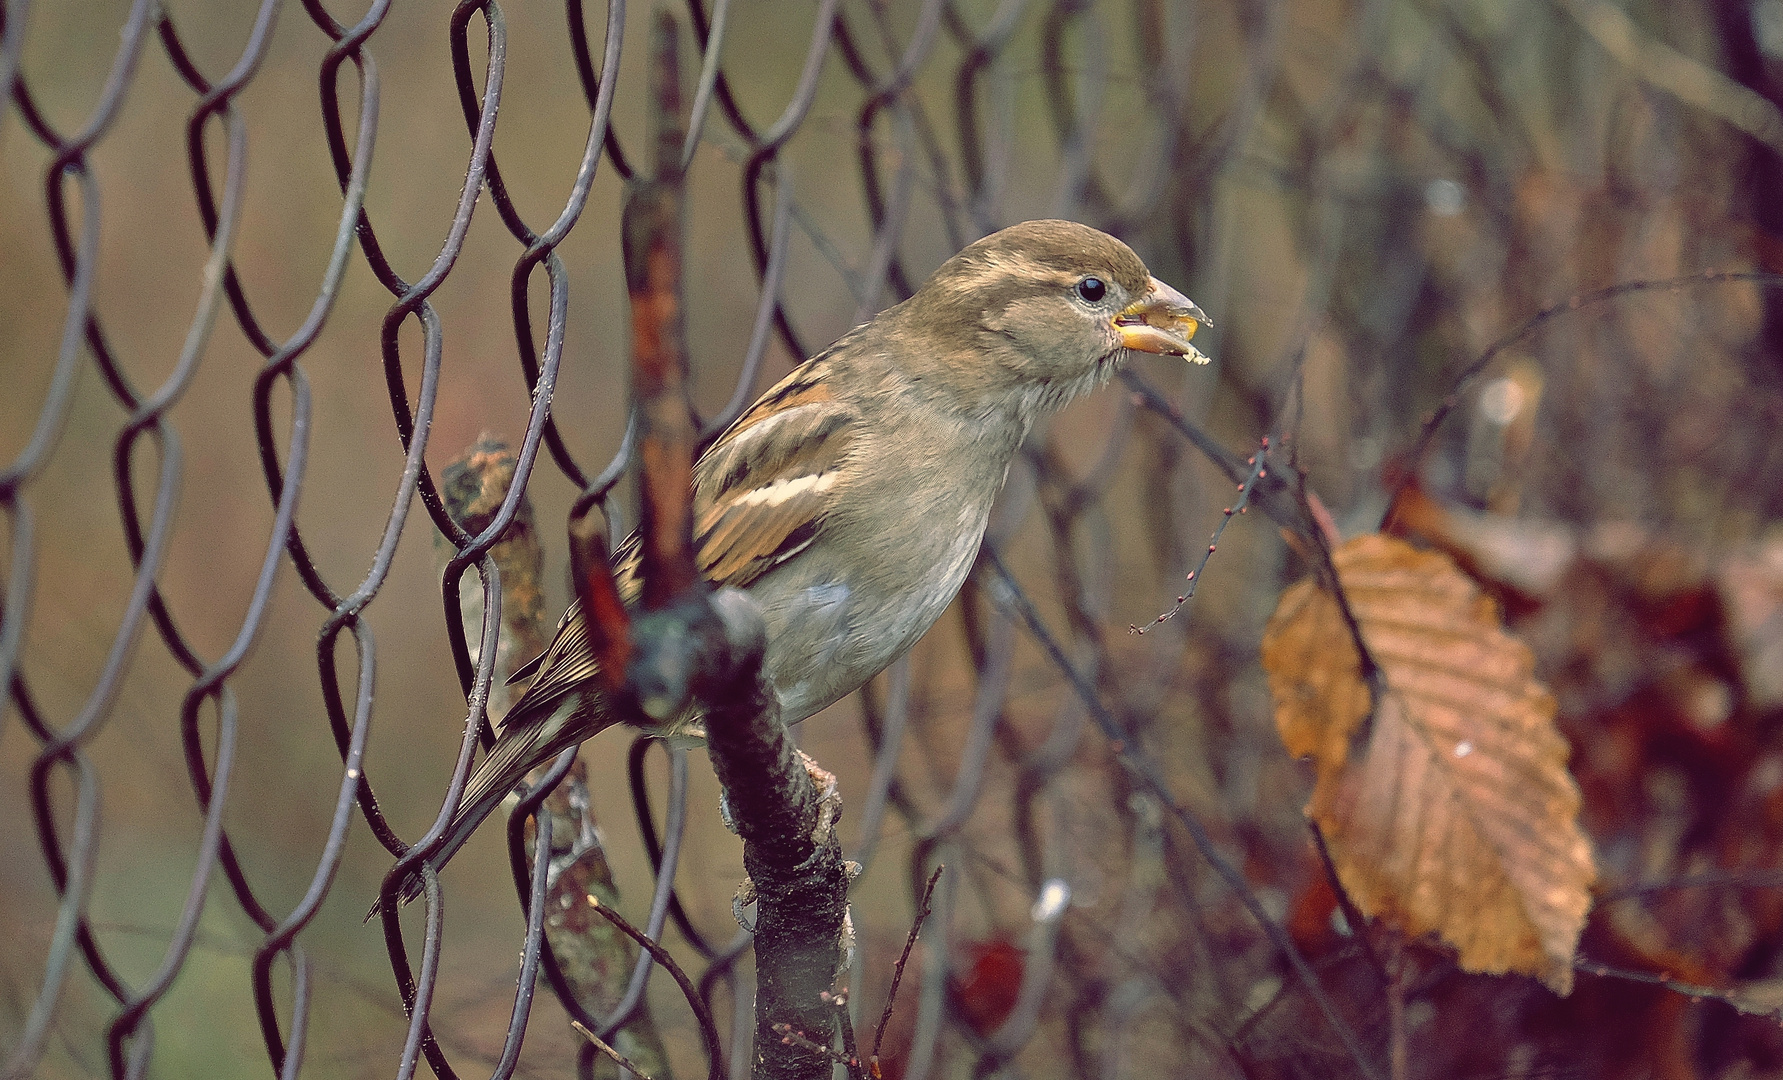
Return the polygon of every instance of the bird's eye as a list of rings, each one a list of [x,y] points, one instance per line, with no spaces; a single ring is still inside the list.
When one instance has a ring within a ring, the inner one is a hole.
[[[1081,298],[1087,302],[1094,303],[1101,301],[1106,294],[1107,288],[1102,280],[1091,275],[1079,281],[1076,286],[1076,291]]]

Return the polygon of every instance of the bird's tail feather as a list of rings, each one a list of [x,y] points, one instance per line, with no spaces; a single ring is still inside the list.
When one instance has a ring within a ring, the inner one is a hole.
[[[495,746],[470,777],[461,804],[448,824],[443,840],[425,862],[441,870],[530,771],[611,723],[574,694],[554,703],[555,707],[540,721],[530,722],[520,714],[528,703],[521,701],[505,723]],[[395,892],[399,906],[419,897],[425,884],[419,864],[405,873]],[[381,899],[367,915],[367,922],[381,911]]]
[[[473,777],[459,808],[449,823],[442,844],[425,860],[437,870],[443,868],[488,816],[497,809],[513,786],[497,787],[479,770]],[[419,896],[424,888],[423,873],[418,865],[406,873],[397,892],[398,903],[405,905]],[[374,905],[372,915],[379,910]]]

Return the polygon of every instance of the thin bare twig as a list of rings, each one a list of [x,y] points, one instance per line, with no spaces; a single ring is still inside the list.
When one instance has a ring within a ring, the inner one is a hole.
[[[615,910],[600,902],[596,896],[588,895],[587,904],[648,952],[675,980],[698,1021],[709,1064],[709,1080],[721,1080],[724,1073],[724,1059],[715,1021],[702,1002],[697,987],[666,948],[637,929]]]
[[[578,1032],[600,1052],[639,1080],[652,1080],[649,1074],[640,1068],[593,1032],[579,1021],[571,1019],[571,1027]]]
[[[846,1068],[852,1080],[866,1080],[866,1073],[855,1046],[852,1027],[847,1020],[847,1007],[848,997],[846,991],[833,994],[826,991],[820,995],[821,1000],[836,1010],[837,1022],[844,1034],[844,1050],[840,1052],[815,1040],[786,1023],[775,1023],[772,1028],[784,1044],[826,1056],[833,1064]]]
[[[841,1033],[845,1063],[849,1069],[851,1080],[868,1080],[865,1064],[860,1055],[855,1031],[848,1008],[849,994],[845,990],[833,995],[826,995],[825,999],[836,1009],[837,1023]]]
[[[886,1029],[893,1012],[897,995],[907,962],[917,940],[922,925],[931,912],[930,902],[938,882],[945,868],[944,864],[936,867],[927,882],[901,954],[895,965],[886,1003],[876,1027],[873,1048],[869,1058],[873,1065],[874,1073],[878,1073],[878,1060]]]
[[[1581,958],[1575,958],[1572,965],[1575,971],[1606,978],[1657,986],[1694,1000],[1712,1000],[1726,1005],[1743,1014],[1783,1021],[1783,1007],[1763,1005],[1714,988],[1683,982],[1664,974],[1617,968]]]
[[[1129,632],[1135,635],[1144,635],[1156,626],[1173,619],[1194,596],[1201,581],[1203,572],[1216,551],[1219,541],[1235,516],[1246,513],[1253,490],[1260,479],[1267,477],[1267,461],[1270,449],[1269,439],[1266,435],[1261,441],[1260,450],[1249,459],[1250,473],[1238,487],[1238,498],[1232,506],[1224,509],[1222,519],[1216,528],[1204,553],[1194,569],[1185,576],[1189,584],[1184,594],[1178,596],[1173,606],[1158,615],[1148,625],[1129,624]]]
[[[1404,457],[1404,471],[1392,489],[1383,531],[1390,526],[1394,510],[1401,495],[1414,479],[1439,428],[1460,403],[1462,391],[1499,356],[1556,318],[1625,296],[1646,292],[1679,290],[1700,285],[1745,282],[1768,288],[1783,288],[1783,274],[1760,271],[1707,271],[1673,278],[1624,282],[1593,291],[1576,294],[1531,316],[1516,328],[1495,341],[1452,379],[1449,391],[1422,426],[1420,434]]]

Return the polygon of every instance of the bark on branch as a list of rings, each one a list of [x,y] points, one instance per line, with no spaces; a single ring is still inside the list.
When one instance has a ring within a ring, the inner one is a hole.
[[[834,827],[840,806],[832,778],[818,771],[795,749],[779,716],[777,698],[761,677],[766,631],[755,603],[737,590],[715,591],[698,576],[692,530],[691,479],[697,438],[681,302],[683,203],[678,62],[674,20],[664,11],[653,24],[653,124],[657,156],[655,177],[634,181],[627,190],[623,223],[625,269],[632,310],[633,390],[639,421],[641,601],[635,613],[624,610],[607,567],[605,530],[594,512],[571,523],[576,585],[616,708],[643,727],[662,724],[692,707],[704,716],[710,755],[737,829],[758,907],[756,926],[757,992],[754,1075],[761,1078],[826,1080],[830,1058],[772,1033],[781,1023],[825,1046],[833,1044],[834,1011],[822,999],[840,970],[848,875]]]

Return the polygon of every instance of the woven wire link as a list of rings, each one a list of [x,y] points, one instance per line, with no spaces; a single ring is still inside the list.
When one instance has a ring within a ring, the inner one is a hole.
[[[108,73],[76,123],[52,122],[26,42],[44,13],[4,0],[0,68],[9,154],[27,137],[43,153],[42,206],[66,296],[55,356],[7,361],[46,369],[28,434],[0,473],[6,564],[0,616],[0,682],[32,742],[21,778],[55,912],[36,968],[9,974],[19,1013],[4,1050],[8,1079],[58,1060],[137,1078],[156,1062],[156,1024],[217,907],[252,928],[248,983],[266,1061],[280,1077],[297,1077],[317,1051],[316,1017],[360,1007],[305,947],[361,818],[389,859],[420,862],[440,839],[490,727],[488,716],[504,589],[490,551],[515,518],[536,474],[621,519],[631,438],[552,407],[575,364],[616,395],[623,356],[571,339],[615,304],[573,305],[572,282],[601,280],[570,240],[617,217],[596,182],[634,176],[636,96],[645,15],[615,0],[595,19],[573,0],[525,62],[574,72],[586,118],[581,153],[558,204],[539,212],[516,149],[533,129],[504,127],[512,16],[545,21],[547,9],[482,1],[420,13],[430,50],[444,37],[463,130],[449,140],[461,191],[424,261],[394,199],[367,206],[382,174],[419,166],[394,155],[380,51],[414,52],[390,27],[394,6],[262,2],[224,60],[213,9],[134,0],[119,21]],[[1269,996],[1311,999],[1313,1057],[1360,1075],[1374,1070],[1379,1045],[1335,1013],[1278,924],[1286,887],[1234,866],[1292,861],[1297,797],[1270,808],[1257,786],[1292,789],[1291,769],[1256,764],[1270,753],[1240,679],[1281,553],[1235,554],[1228,627],[1171,625],[1138,648],[1110,634],[1169,593],[1210,529],[1243,453],[1191,458],[1179,430],[1210,412],[1215,380],[1150,366],[1133,386],[1028,448],[993,521],[986,558],[943,642],[898,665],[863,696],[865,768],[847,799],[865,822],[856,854],[869,869],[905,857],[908,889],[878,873],[851,986],[870,998],[932,866],[949,864],[905,999],[907,1077],[940,1075],[950,1061],[1055,1063],[1087,1076],[1133,1068],[1239,1076],[1247,1027]],[[1254,344],[1219,377],[1234,447],[1283,430],[1283,379],[1330,308],[1351,340],[1379,344],[1378,387],[1436,314],[1341,296],[1333,268],[1355,222],[1405,194],[1355,193],[1324,159],[1390,85],[1431,107],[1414,76],[1383,76],[1370,17],[1332,95],[1287,118],[1304,141],[1292,161],[1262,160],[1253,143],[1283,57],[1281,6],[1244,0],[1223,8],[1240,73],[1198,106],[1191,52],[1207,11],[1177,0],[887,3],[823,0],[770,14],[741,0],[691,0],[679,12],[698,62],[683,158],[693,175],[737,175],[731,208],[696,202],[693,229],[719,232],[752,278],[750,333],[702,430],[713,438],[752,401],[771,365],[793,361],[915,288],[945,253],[1023,216],[1072,216],[1125,236],[1218,317],[1234,293],[1231,225],[1205,210],[1237,183],[1304,193],[1296,238],[1308,275],[1279,355]],[[154,358],[95,290],[113,187],[101,186],[101,152],[152,63],[169,67],[180,82],[187,180],[207,250],[184,342],[169,365]],[[184,672],[175,725],[199,830],[173,924],[143,928],[154,956],[94,913],[94,881],[108,852],[98,743],[161,717],[125,704],[132,658],[152,649]],[[198,621],[163,585],[189,470],[178,416],[221,337],[258,357],[249,408],[270,525],[254,539],[259,571],[227,634]],[[122,421],[110,441],[110,468],[130,583],[94,676],[65,720],[34,689],[57,661],[31,646],[47,565],[39,517],[56,502],[51,459],[94,449],[70,435],[80,371],[90,363]],[[421,632],[392,615],[382,645],[371,624],[404,542],[425,548],[417,508],[453,548],[442,581],[443,631],[465,707],[453,765],[431,823],[406,840],[377,798],[409,764],[395,741],[371,742],[371,724],[406,703],[375,693],[391,635]],[[452,520],[435,479],[442,411],[482,405],[457,379],[451,280],[491,212],[517,253],[509,273],[506,321],[527,409],[477,421],[517,435],[515,476],[491,521],[473,535]],[[253,295],[243,235],[257,195],[248,160],[275,131],[248,122],[257,82],[301,67],[316,97],[279,106],[321,126],[337,196],[327,254],[296,330],[279,339],[266,299]],[[310,1074],[516,1073],[539,969],[562,988],[542,933],[543,860],[531,878],[519,984],[497,1050],[483,1053],[428,1026],[458,996],[444,977],[449,887],[428,871],[418,934],[385,936],[394,985],[371,988],[386,1021],[403,1010],[402,1039],[341,1069],[342,1048],[308,1064]],[[370,559],[346,575],[320,512],[339,495],[308,480],[316,443],[335,436],[311,385],[316,366],[376,351],[400,460]],[[288,780],[328,796],[328,828],[298,846],[314,863],[275,876],[238,843],[232,804],[278,797],[236,782],[250,725],[326,728],[339,768]],[[747,1008],[746,941],[669,887],[690,817],[684,759],[675,758],[665,837],[652,817],[647,744],[637,746],[628,775],[657,883],[647,925],[654,938],[672,924],[701,988],[695,1009]],[[243,711],[252,648],[276,619],[318,624],[312,668],[322,713]],[[1026,956],[1005,1012],[985,1027],[957,1000],[975,954],[1007,938]],[[1448,115],[1411,120],[1496,199],[1511,181]],[[107,1000],[101,1067],[65,1015],[72,984],[88,977]],[[337,306],[368,305],[373,284],[384,291],[376,337],[318,352]],[[615,1013],[597,1018],[566,996],[565,1011],[610,1037],[645,995],[646,962]],[[729,37],[757,18],[783,31],[774,68]],[[309,599],[301,613],[272,599],[287,566]],[[463,616],[467,587],[477,592],[481,641],[471,641]],[[1480,65],[1479,40],[1454,25],[1455,49]],[[1096,728],[1144,765],[1119,769]],[[1055,903],[1061,882],[1078,893],[1069,915]],[[412,283],[396,266],[426,263]]]

